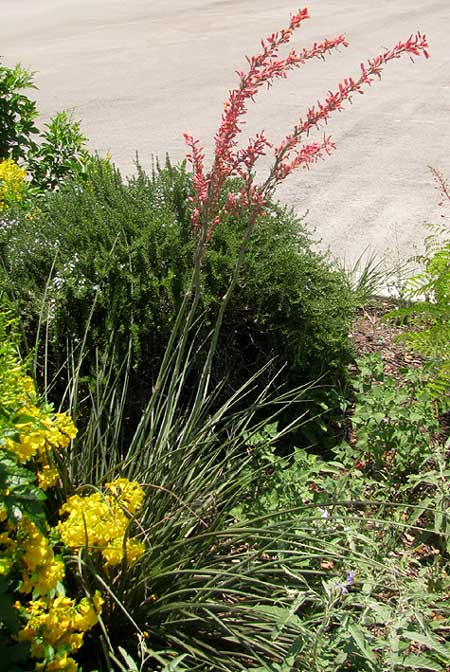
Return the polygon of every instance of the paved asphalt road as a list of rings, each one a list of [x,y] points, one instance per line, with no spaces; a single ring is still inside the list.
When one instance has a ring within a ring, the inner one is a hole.
[[[246,132],[253,133],[264,128],[268,137],[279,141],[307,108],[345,77],[359,74],[359,63],[419,30],[429,37],[431,60],[417,59],[414,65],[406,58],[388,64],[381,82],[377,82],[362,96],[356,96],[353,106],[334,116],[327,129],[339,148],[326,162],[291,176],[279,190],[280,199],[292,204],[300,215],[308,211],[307,221],[333,253],[350,262],[367,248],[391,259],[410,254],[423,237],[425,223],[440,220],[441,212],[428,165],[436,166],[450,177],[450,0],[311,0],[308,5],[312,16],[295,35],[294,46],[299,47],[345,32],[351,47],[329,57],[326,62],[311,62],[261,95],[249,114]],[[180,159],[184,154],[182,131],[192,132],[210,149],[227,92],[237,82],[233,71],[244,64],[244,55],[257,52],[260,38],[286,25],[297,5],[281,0],[64,0],[0,0],[0,53],[6,65],[19,61],[37,71],[37,101],[45,119],[60,109],[73,109],[93,149],[109,153],[124,172],[131,172],[136,149],[144,166],[150,166],[152,154]]]

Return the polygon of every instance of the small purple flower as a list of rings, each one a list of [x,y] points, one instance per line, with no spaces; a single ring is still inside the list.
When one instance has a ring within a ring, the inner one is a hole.
[[[349,570],[345,581],[344,583],[339,585],[340,589],[343,594],[348,593],[348,587],[354,584],[356,579],[356,574],[354,570]]]
[[[347,575],[346,581],[346,585],[351,586],[349,585],[353,585],[355,581],[356,575],[355,571],[351,570],[350,570]]]

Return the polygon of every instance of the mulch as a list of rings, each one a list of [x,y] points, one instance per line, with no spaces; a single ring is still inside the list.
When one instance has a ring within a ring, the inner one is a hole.
[[[408,367],[419,367],[422,363],[422,358],[408,350],[398,339],[399,335],[407,329],[403,326],[395,324],[384,319],[389,312],[395,309],[395,302],[391,299],[380,299],[374,301],[363,309],[355,320],[350,336],[355,346],[356,354],[360,356],[379,352],[384,363],[384,369],[386,374],[401,378],[401,369]]]

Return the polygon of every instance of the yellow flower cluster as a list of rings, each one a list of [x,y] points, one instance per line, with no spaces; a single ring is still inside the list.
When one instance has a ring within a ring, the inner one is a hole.
[[[36,595],[44,595],[51,594],[56,588],[58,583],[64,579],[64,562],[55,558],[47,536],[42,533],[32,521],[24,517],[18,525],[17,542],[20,549],[19,562],[22,572],[22,583],[19,589],[21,593],[32,593]]]
[[[26,625],[18,632],[18,641],[29,642],[31,657],[37,660],[35,667],[36,672],[51,671],[77,672],[78,666],[76,662],[70,655],[78,650],[83,644],[84,633],[89,630],[97,623],[103,602],[100,594],[96,592],[91,602],[86,597],[78,601],[65,596],[62,584],[65,574],[64,563],[55,556],[47,536],[39,530],[33,522],[24,516],[16,528],[15,540],[12,544],[16,562],[22,573],[22,579],[18,592],[34,595],[25,607],[18,600],[15,606],[26,620]],[[49,645],[52,652],[49,659]]]
[[[2,394],[2,404],[14,412],[15,419],[14,428],[18,436],[14,438],[8,437],[0,441],[0,449],[6,450],[14,455],[19,463],[25,463],[32,459],[36,459],[38,469],[37,474],[39,487],[44,490],[56,483],[58,476],[57,470],[52,462],[52,451],[56,449],[65,449],[76,435],[77,431],[70,417],[62,413],[53,413],[47,408],[39,408],[37,394],[32,379],[21,374],[21,369],[18,367],[8,372],[7,381],[3,381],[2,392],[8,390],[10,394]]]
[[[65,449],[76,435],[77,431],[70,417],[64,414],[43,412],[33,404],[21,408],[21,414],[29,418],[24,422],[19,422],[14,426],[19,433],[19,441],[14,441],[8,438],[5,442],[4,449],[14,453],[19,463],[25,463],[35,457],[40,468],[37,474],[40,488],[45,489],[54,485],[58,477],[58,473],[52,462],[51,454],[54,449]]]
[[[14,203],[20,202],[23,198],[26,185],[25,181],[26,175],[26,171],[18,166],[12,159],[7,159],[0,162],[0,210],[9,207]]]
[[[96,492],[88,496],[75,495],[69,498],[60,510],[60,515],[68,514],[67,519],[59,523],[56,528],[64,543],[68,548],[77,549],[87,547],[91,550],[100,552],[105,562],[106,567],[113,566],[125,562],[130,565],[144,553],[145,547],[141,541],[128,538],[127,533],[131,517],[136,513],[140,507],[145,494],[139,483],[123,478],[119,478],[105,486],[105,493]]]
[[[5,368],[1,371],[0,378],[0,394],[2,405],[10,411],[15,411],[17,406],[25,405],[31,402],[37,403],[37,396],[33,380],[28,376],[24,374],[23,366],[15,360],[11,361],[11,356],[9,361],[4,362]]]
[[[18,632],[18,640],[30,643],[31,657],[37,659],[35,670],[49,672],[54,671],[77,672],[78,666],[76,662],[70,655],[82,647],[84,634],[96,624],[102,607],[102,598],[97,591],[91,603],[87,598],[83,598],[78,602],[65,596],[62,584],[65,574],[64,563],[55,556],[47,536],[39,530],[33,522],[24,516],[14,529],[11,523],[5,519],[5,512],[1,510],[0,520],[7,525],[8,531],[0,535],[0,542],[5,548],[0,567],[0,573],[8,574],[15,562],[21,574],[20,593],[28,594],[32,593],[33,599],[29,600],[25,607],[18,600],[15,606],[26,620],[26,625]],[[48,650],[49,644],[53,651],[52,658],[48,659]]]
[[[91,601],[84,597],[77,603],[73,599],[63,596],[59,596],[53,599],[40,599],[30,602],[26,610],[28,620],[26,625],[19,633],[19,641],[29,642],[31,646],[31,654],[34,659],[44,659],[46,646],[50,645],[56,652],[53,660],[36,664],[36,670],[74,672],[78,670],[77,662],[69,655],[80,649],[83,643],[84,634],[96,624],[102,608],[103,600],[97,590]]]
[[[82,646],[84,633],[96,625],[103,602],[98,592],[91,601],[86,598],[77,601],[66,596],[64,586],[65,570],[64,561],[54,554],[51,530],[43,521],[44,528],[38,527],[35,521],[44,520],[44,511],[42,506],[34,519],[33,508],[18,509],[20,515],[12,514],[11,504],[14,500],[16,484],[29,484],[31,496],[36,505],[39,501],[35,480],[42,491],[55,484],[59,476],[54,461],[55,451],[66,448],[77,431],[70,417],[64,414],[54,413],[51,407],[40,402],[32,379],[25,375],[24,365],[20,363],[15,347],[6,339],[4,346],[0,346],[0,456],[4,461],[8,476],[0,490],[0,575],[7,576],[11,586],[8,592],[20,615],[22,627],[18,634],[11,632],[10,636],[30,644],[30,656],[35,659],[35,672],[77,672],[77,662],[71,655]],[[124,501],[133,503],[135,495],[132,489],[126,492]]]

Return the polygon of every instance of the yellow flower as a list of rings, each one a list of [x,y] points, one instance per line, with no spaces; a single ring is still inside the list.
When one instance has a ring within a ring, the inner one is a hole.
[[[113,566],[119,564],[124,560],[129,565],[133,564],[138,558],[142,556],[145,551],[145,546],[141,541],[133,539],[127,539],[124,547],[124,541],[123,536],[112,540],[102,551],[102,556],[106,561],[105,566]]]
[[[6,208],[16,202],[20,202],[22,200],[26,186],[25,182],[26,172],[23,168],[21,168],[11,159],[7,159],[0,162],[0,209]]]
[[[28,420],[24,422],[16,422],[15,427],[19,434],[19,438],[16,442],[8,438],[3,442],[3,448],[14,454],[20,463],[25,463],[34,458],[38,459],[43,464],[47,464],[49,454],[54,449],[63,449],[67,447],[72,439],[76,436],[77,430],[71,418],[65,414],[60,413],[54,414],[48,411],[42,410],[33,404],[25,403],[16,415],[35,418],[35,422]],[[25,378],[24,389],[24,394],[29,395],[34,388],[32,380]],[[48,482],[47,488],[54,484],[57,477],[53,471],[54,480],[52,484],[50,474],[47,478]],[[26,399],[19,390],[19,402],[25,402]]]
[[[59,477],[59,473],[56,467],[52,466],[48,464],[44,464],[41,470],[37,472],[38,482],[40,488],[44,491],[51,487],[55,485]]]
[[[64,563],[60,560],[56,559],[47,537],[39,530],[33,522],[24,517],[18,525],[22,553],[20,559],[20,563],[22,570],[22,584],[19,590],[23,593],[35,592],[40,595],[48,595],[64,577]]]
[[[98,616],[101,612],[103,603],[103,599],[97,590],[94,596],[92,602],[87,598],[82,598],[79,603],[72,619],[72,628],[84,632],[93,627],[98,622]]]
[[[77,549],[84,546],[91,547],[105,546],[110,538],[113,528],[117,526],[117,521],[113,519],[112,510],[100,493],[96,492],[84,498],[78,495],[71,496],[60,509],[60,515],[69,514],[67,520],[59,523],[56,528],[66,546]]]
[[[31,615],[38,615],[43,612],[46,608],[46,602],[44,599],[40,598],[41,599],[36,599],[29,602],[27,609],[27,612]]]
[[[129,480],[125,478],[118,478],[114,481],[106,484],[106,486],[123,506],[133,515],[141,506],[144,496],[144,491],[138,482]]]
[[[5,442],[5,449],[16,455],[20,463],[24,463],[39,454],[39,452],[45,448],[45,436],[38,432],[34,432],[29,434],[21,434],[18,442],[10,440],[8,437]]]
[[[106,562],[105,565],[108,566],[113,566],[117,565],[121,563],[124,556],[123,542],[123,538],[119,537],[115,539],[104,548],[102,550],[102,555]]]
[[[0,523],[4,522],[6,521],[8,517],[6,508],[2,502],[0,505]]]
[[[96,624],[101,610],[103,601],[99,592],[97,590],[91,602],[85,597],[77,604],[74,600],[64,596],[59,596],[52,599],[31,601],[27,607],[28,621],[25,627],[18,634],[19,641],[30,643],[32,658],[43,659],[45,655],[45,645],[49,645],[55,650],[55,659],[49,663],[37,663],[35,670],[77,670],[75,661],[68,656],[81,648],[83,644],[84,633]]]
[[[132,564],[143,555],[145,551],[145,547],[144,543],[138,540],[134,539],[127,539],[126,546],[126,559],[128,564]]]
[[[142,555],[145,549],[143,544],[136,540],[127,539],[127,534],[130,521],[128,515],[136,513],[140,506],[144,497],[144,493],[139,483],[130,481],[124,478],[119,478],[105,486],[111,494],[105,497],[99,491],[84,497],[77,495],[71,496],[60,509],[60,515],[68,514],[66,520],[58,522],[56,529],[65,545],[70,548],[77,549],[84,547],[101,553],[105,561],[105,566],[114,566],[125,560],[129,565]]]
[[[67,656],[67,654],[63,654],[62,656],[57,656],[54,660],[47,664],[45,668],[42,668],[47,672],[54,672],[58,671],[63,672],[78,672],[78,666],[76,662],[73,658]]]
[[[55,420],[59,431],[64,434],[70,439],[74,439],[78,431],[73,422],[71,417],[65,414],[61,413],[55,413]]]
[[[11,558],[4,556],[0,558],[0,576],[4,576],[8,574],[9,574],[10,571],[13,564],[13,562]]]

